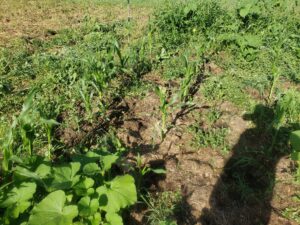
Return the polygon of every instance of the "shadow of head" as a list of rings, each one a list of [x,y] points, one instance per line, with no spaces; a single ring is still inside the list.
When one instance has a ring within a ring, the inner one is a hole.
[[[256,129],[265,130],[269,128],[270,126],[270,125],[274,119],[274,110],[271,108],[270,107],[259,104],[260,105],[256,105],[252,113],[243,115],[243,119],[247,121],[251,121],[255,124],[256,128]]]

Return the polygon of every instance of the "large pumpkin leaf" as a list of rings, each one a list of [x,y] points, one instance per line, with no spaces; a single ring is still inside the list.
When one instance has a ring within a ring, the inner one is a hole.
[[[15,167],[14,176],[15,179],[21,180],[25,180],[32,179],[38,183],[36,184],[46,187],[46,183],[45,185],[43,178],[44,179],[50,175],[51,173],[51,166],[45,163],[43,163],[39,165],[35,171],[36,172],[31,171],[28,169],[24,167],[18,166]]]
[[[117,161],[119,157],[117,154],[113,154],[107,151],[97,152],[88,151],[85,155],[77,155],[73,156],[73,161],[78,162],[80,162],[83,167],[83,171],[88,175],[92,175],[99,172],[100,169],[97,163],[100,163],[101,168],[101,172],[103,173],[111,169],[112,164],[113,164]]]
[[[41,225],[39,224],[48,225],[68,225],[72,224],[73,219],[78,215],[78,211],[77,206],[73,205],[67,206],[65,206],[66,198],[65,194],[63,191],[59,190],[52,193],[51,193],[46,197],[38,204],[37,204],[31,212],[31,215],[29,219],[28,225]]]
[[[102,171],[101,170],[97,163],[87,163],[83,168],[83,173],[89,176],[94,176],[92,175],[98,174]]]
[[[73,188],[75,192],[78,196],[84,196],[89,195],[94,193],[94,189],[92,188],[94,184],[94,180],[91,178],[86,177],[82,177],[80,180]]]
[[[107,224],[105,225],[123,225],[123,221],[121,216],[119,214],[115,213],[107,213],[105,217],[107,222]]]
[[[106,183],[105,185],[98,187],[96,191],[97,191],[100,197],[100,208],[108,212],[117,212],[121,209],[133,204],[137,201],[137,195],[133,177],[132,178],[129,174],[124,176],[119,176],[115,178],[111,181]]]
[[[31,182],[24,182],[22,183],[17,185],[10,190],[6,193],[1,193],[0,200],[0,208],[7,208],[5,214],[10,217],[14,218],[18,218],[20,214],[30,207],[31,203],[29,200],[31,199],[36,191],[36,184]]]
[[[102,167],[103,171],[107,171],[111,169],[112,165],[113,164],[117,161],[119,157],[117,155],[111,154],[113,155],[107,155],[102,157],[101,160]]]
[[[97,211],[99,207],[99,200],[96,198],[92,198],[92,199],[88,196],[84,196],[86,197],[81,198],[79,202],[78,203],[79,215],[84,217],[88,217],[94,215]]]
[[[77,161],[72,163],[59,166],[53,168],[53,177],[46,182],[48,187],[47,186],[47,191],[51,192],[57,190],[65,190],[69,189],[73,186],[79,181],[80,177],[79,175],[76,175],[79,170],[81,165]]]

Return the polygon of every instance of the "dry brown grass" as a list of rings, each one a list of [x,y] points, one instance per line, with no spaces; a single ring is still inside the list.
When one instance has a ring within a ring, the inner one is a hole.
[[[85,0],[71,1],[67,0],[63,1],[51,0],[45,0],[41,1],[37,0],[0,0],[0,45],[9,45],[13,39],[21,37],[40,38],[44,38],[48,30],[52,30],[56,31],[67,28],[74,28],[79,25],[83,18],[87,15],[96,18],[100,21],[106,22],[117,21],[127,19],[128,14],[126,5],[119,3],[112,3],[104,2],[100,3],[92,0]],[[140,6],[133,6],[131,11],[132,15],[138,26],[143,26],[147,20],[148,16],[151,12],[151,8]]]

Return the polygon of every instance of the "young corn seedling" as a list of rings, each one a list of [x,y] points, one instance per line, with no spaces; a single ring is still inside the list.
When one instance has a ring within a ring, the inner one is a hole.
[[[272,98],[274,91],[275,88],[278,81],[280,77],[280,71],[277,65],[276,66],[278,55],[278,50],[275,49],[274,54],[273,52],[274,56],[275,54],[272,66],[272,81],[269,93],[268,100],[269,104],[273,103],[272,102]]]
[[[116,40],[113,44],[115,53],[116,53],[119,59],[120,63],[120,67],[121,71],[126,72],[128,72],[125,67],[128,60],[128,57],[127,56],[123,56],[121,50],[119,43]]]
[[[278,68],[277,69],[276,65],[273,65],[272,72],[272,80],[271,87],[269,92],[268,101],[270,103],[272,102],[272,98],[274,91],[275,88],[278,81],[280,77],[280,74]]]
[[[292,89],[286,92],[285,92],[283,96],[281,96],[276,105],[273,123],[271,124],[274,129],[275,127],[275,133],[272,139],[272,144],[269,150],[271,153],[271,151],[275,144],[277,140],[279,129],[286,123],[299,123],[300,118],[299,117],[299,100],[298,93],[294,90]]]
[[[165,88],[157,87],[156,87],[155,91],[158,96],[159,96],[160,102],[160,106],[159,108],[161,112],[161,135],[162,139],[164,139],[166,131],[167,131],[167,127],[166,123],[168,112],[168,107],[169,105],[167,99],[167,92]]]
[[[83,79],[82,78],[81,83],[79,88],[79,92],[82,99],[88,116],[88,120],[90,120],[91,121],[93,117],[92,106],[92,101],[94,93],[93,91],[89,92],[89,89],[87,84],[85,80]]]
[[[31,108],[33,108],[33,101],[36,90],[33,90],[29,95],[23,105],[22,110],[20,114],[16,119],[16,127],[17,127],[22,140],[22,144],[29,154],[30,155],[32,155],[33,146],[33,142],[35,138],[35,126],[38,122],[36,118],[38,118],[37,112]]]
[[[1,142],[1,151],[3,152],[2,161],[2,168],[4,172],[8,172],[9,170],[9,163],[10,159],[13,155],[14,154],[13,149],[14,140],[16,123],[16,119],[14,119],[12,124],[8,131],[8,132],[3,142]]]
[[[194,63],[189,63],[187,56],[184,56],[185,66],[185,75],[181,83],[180,88],[180,99],[183,104],[187,103],[190,99],[191,101],[192,96],[189,95],[190,85],[191,87],[193,75],[196,74],[197,67],[196,67]]]

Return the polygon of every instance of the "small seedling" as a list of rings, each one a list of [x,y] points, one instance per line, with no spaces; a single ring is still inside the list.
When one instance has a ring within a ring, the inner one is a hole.
[[[86,81],[83,79],[82,78],[79,88],[79,92],[84,104],[88,117],[89,120],[91,121],[93,117],[92,106],[92,101],[94,93],[93,91],[89,91],[88,85]]]
[[[189,91],[192,83],[192,79],[193,77],[196,73],[197,68],[195,64],[189,62],[187,56],[184,56],[185,72],[183,80],[181,81],[180,90],[180,99],[183,104],[184,104],[188,101],[191,100],[192,96],[191,97]]]
[[[167,99],[167,90],[165,88],[157,87],[156,87],[155,91],[157,95],[158,95],[160,100],[160,104],[159,108],[161,112],[161,136],[163,140],[165,136],[165,132],[167,131],[167,126],[166,122],[168,113],[168,107],[169,105]]]
[[[52,119],[49,119],[41,118],[41,122],[46,132],[48,144],[48,151],[47,156],[50,160],[51,156],[52,144],[53,134],[53,130],[54,126],[56,126],[60,124],[56,121]]]

